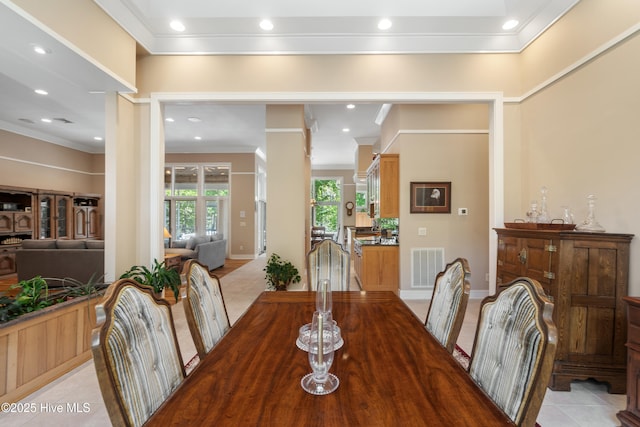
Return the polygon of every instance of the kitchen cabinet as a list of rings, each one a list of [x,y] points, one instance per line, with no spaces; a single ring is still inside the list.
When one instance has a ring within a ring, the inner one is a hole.
[[[634,297],[624,297],[627,307],[628,320],[627,325],[628,336],[627,339],[627,406],[625,410],[618,412],[617,417],[621,421],[621,427],[640,427],[640,405],[638,399],[640,396],[640,298]]]
[[[397,244],[378,244],[364,243],[360,240],[356,239],[354,242],[354,267],[355,277],[362,290],[369,291],[392,291],[398,294],[399,284],[399,248]]]
[[[371,218],[399,218],[399,155],[395,154],[382,154],[377,156],[370,166],[367,171],[367,188],[369,204],[369,214]]]
[[[538,280],[554,304],[553,319],[558,330],[558,345],[549,387],[553,390],[570,390],[571,381],[591,378],[608,384],[610,393],[626,393],[626,318],[623,300],[628,291],[629,259],[629,247],[633,234],[587,233],[568,231],[505,229],[496,229],[498,237],[497,272],[497,286],[501,287],[517,277],[524,276]]]

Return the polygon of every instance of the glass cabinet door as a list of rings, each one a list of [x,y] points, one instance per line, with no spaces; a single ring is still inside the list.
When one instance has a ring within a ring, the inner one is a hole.
[[[56,238],[63,238],[70,236],[69,214],[70,210],[71,199],[67,197],[61,196],[56,198],[57,215],[56,222]]]
[[[39,238],[44,239],[53,238],[53,209],[54,203],[53,196],[45,195],[39,197],[39,219],[38,223],[39,227]]]

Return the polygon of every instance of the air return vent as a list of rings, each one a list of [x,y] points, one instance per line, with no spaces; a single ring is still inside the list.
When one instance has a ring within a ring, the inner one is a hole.
[[[445,265],[444,258],[444,248],[411,248],[411,269],[412,273],[411,280],[411,287],[422,289],[433,289],[433,285],[437,274],[443,270]]]

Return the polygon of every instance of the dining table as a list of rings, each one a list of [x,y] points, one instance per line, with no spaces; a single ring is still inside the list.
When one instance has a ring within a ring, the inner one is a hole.
[[[332,292],[332,316],[341,330],[343,344],[335,353],[330,372],[339,378],[339,387],[328,395],[312,395],[301,387],[301,377],[312,372],[307,353],[296,345],[300,327],[311,321],[315,307],[316,292],[307,291],[265,291],[259,295],[247,310],[149,419],[147,426],[191,425],[204,426],[374,426],[507,426],[515,424],[490,399],[456,360],[425,328],[423,323],[395,293],[386,291],[358,291]]]

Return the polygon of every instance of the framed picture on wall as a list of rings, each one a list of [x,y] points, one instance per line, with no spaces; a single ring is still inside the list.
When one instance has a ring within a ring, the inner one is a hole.
[[[410,185],[410,213],[451,213],[451,182],[411,182]]]

